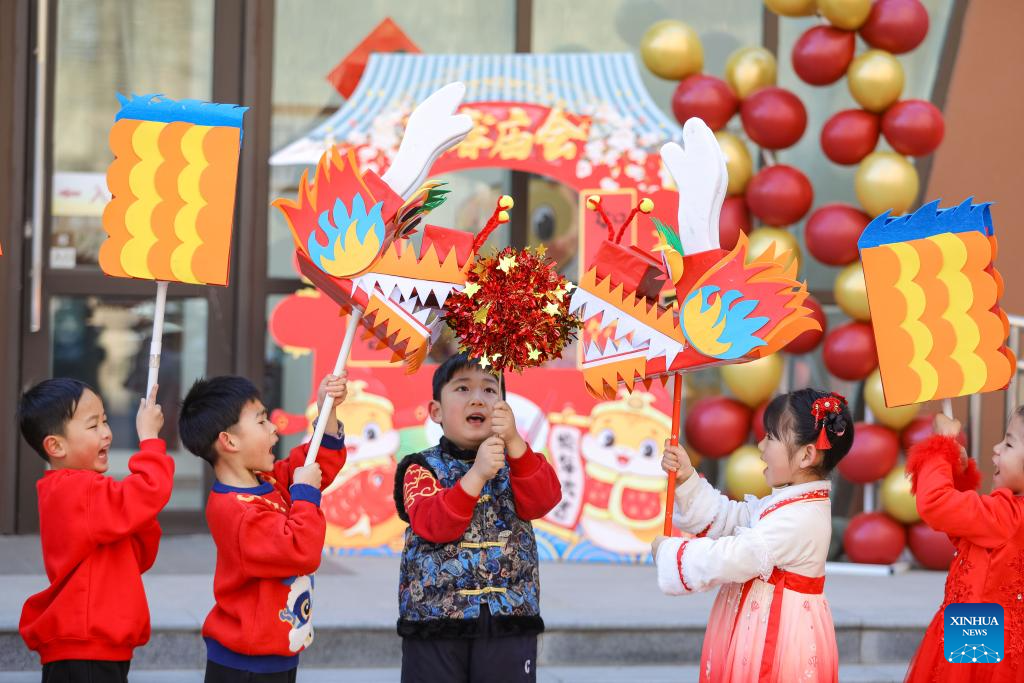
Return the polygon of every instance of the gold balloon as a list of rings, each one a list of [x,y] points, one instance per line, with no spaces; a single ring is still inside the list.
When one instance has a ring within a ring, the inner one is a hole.
[[[770,244],[774,243],[776,255],[785,250],[790,250],[790,258],[786,260],[786,267],[795,260],[797,269],[799,272],[802,255],[796,238],[793,233],[787,230],[773,227],[760,227],[753,230],[749,235],[749,245],[747,259],[748,264],[754,258],[759,256],[767,249]]]
[[[883,509],[895,519],[905,524],[911,524],[921,520],[917,510],[915,496],[911,492],[911,481],[905,477],[905,466],[900,464],[895,466],[889,474],[885,476],[880,485],[880,496]]]
[[[758,46],[750,46],[741,48],[733,52],[728,59],[725,68],[725,79],[739,98],[743,99],[760,87],[775,85],[777,68],[775,56],[765,48]]]
[[[817,0],[764,0],[765,6],[771,11],[780,15],[790,17],[811,16],[815,14],[817,10]]]
[[[869,308],[863,269],[860,261],[856,261],[842,269],[837,276],[834,287],[834,293],[836,302],[844,313],[856,320],[868,322],[871,318]]]
[[[892,54],[884,50],[872,49],[861,54],[852,61],[847,71],[848,88],[854,99],[866,110],[878,113],[885,110],[899,99],[904,86],[904,72],[901,64]]]
[[[834,27],[849,30],[857,30],[867,19],[871,10],[871,0],[818,0],[817,5],[821,13]]]
[[[887,406],[885,402],[882,382],[880,373],[877,368],[865,381],[864,388],[865,402],[870,409],[876,422],[896,430],[900,430],[911,422],[917,416],[921,404],[913,404],[891,408]]]
[[[736,398],[751,408],[755,408],[773,396],[779,385],[783,372],[784,362],[780,354],[773,354],[745,363],[721,365],[721,375],[726,385]]]
[[[871,153],[861,161],[855,175],[855,190],[859,201],[866,212],[873,217],[891,209],[894,215],[906,214],[915,201],[919,190],[919,178],[915,166],[905,157],[891,151],[880,151]]]
[[[731,196],[741,194],[745,191],[747,184],[752,176],[753,166],[752,158],[746,145],[737,135],[726,131],[717,131],[715,135],[726,160],[728,179],[727,194]]]
[[[687,77],[701,72],[703,65],[703,49],[698,34],[688,25],[678,20],[662,20],[651,25],[641,39],[640,49],[642,60],[649,70],[657,76],[669,80],[681,80]]]
[[[745,495],[752,495],[763,498],[771,493],[771,489],[763,475],[766,464],[761,460],[759,447],[747,444],[740,447],[727,458],[725,465],[725,479],[726,489],[733,497],[742,500]]]

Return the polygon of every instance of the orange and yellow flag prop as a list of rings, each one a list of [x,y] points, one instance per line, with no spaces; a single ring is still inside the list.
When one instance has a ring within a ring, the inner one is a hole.
[[[187,100],[173,101],[157,95],[127,96],[117,95],[122,105],[108,139],[115,158],[107,171],[107,183],[113,197],[103,213],[103,226],[109,237],[100,249],[99,260],[102,270],[109,276],[227,286],[234,202],[242,132],[242,118],[247,107]]]
[[[958,206],[940,210],[937,199],[912,214],[892,218],[887,212],[874,219],[865,229],[858,243],[862,260],[886,404],[891,407],[1002,389],[1009,381],[1016,365],[1015,354],[1005,345],[1009,331],[1008,320],[998,303],[1004,287],[1003,279],[994,267],[997,245],[988,203],[974,204],[970,198]]]

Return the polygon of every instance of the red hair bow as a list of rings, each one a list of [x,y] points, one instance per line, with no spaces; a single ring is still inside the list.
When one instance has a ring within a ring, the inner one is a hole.
[[[833,392],[826,396],[815,400],[811,408],[811,412],[815,420],[815,428],[818,429],[820,423],[820,430],[818,438],[815,445],[820,450],[829,450],[832,446],[827,436],[826,419],[829,414],[841,414],[847,402],[845,398],[841,395]]]

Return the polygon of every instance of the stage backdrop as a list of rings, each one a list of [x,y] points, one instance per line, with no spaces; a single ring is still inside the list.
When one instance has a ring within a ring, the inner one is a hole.
[[[435,175],[476,168],[505,168],[537,174],[558,181],[580,195],[578,269],[568,275],[578,282],[608,230],[595,213],[586,211],[584,197],[598,193],[612,221],[622,221],[641,196],[654,199],[655,215],[670,225],[676,224],[676,195],[657,153],[662,143],[681,138],[681,129],[657,108],[642,85],[634,58],[628,54],[372,55],[355,92],[334,115],[272,156],[271,164],[313,166],[331,143],[353,150],[365,168],[383,173],[397,150],[405,119],[417,103],[445,83],[461,79],[468,88],[462,111],[477,124],[466,140],[439,158],[431,171]],[[562,479],[563,501],[545,519],[535,523],[542,558],[578,561],[649,562],[650,540],[659,532],[665,504],[665,477],[660,468],[660,450],[670,431],[670,399],[660,384],[602,403],[589,396],[577,367],[584,346],[605,341],[587,329],[560,363],[507,377],[509,398],[524,436],[550,459]],[[349,365],[352,382],[348,400],[337,410],[345,425],[349,462],[324,500],[329,551],[346,554],[393,554],[401,551],[405,526],[397,517],[392,498],[396,464],[402,457],[436,443],[441,431],[427,416],[432,365],[411,376],[387,362],[389,355],[356,345]],[[270,334],[276,343],[291,353],[313,354],[311,388],[330,370],[341,343],[346,322],[329,299],[310,287],[282,300],[270,314]],[[306,406],[282,406],[274,416],[283,433],[309,431],[314,397],[311,390]],[[633,243],[650,250],[657,238],[649,217],[640,217],[629,227]]]

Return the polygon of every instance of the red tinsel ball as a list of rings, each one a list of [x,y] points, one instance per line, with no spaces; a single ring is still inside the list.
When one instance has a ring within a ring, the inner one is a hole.
[[[524,368],[538,366],[551,359],[559,357],[564,347],[576,337],[580,324],[578,317],[567,312],[573,284],[555,271],[553,264],[545,260],[543,252],[529,249],[521,251],[508,247],[492,256],[478,259],[469,275],[464,289],[450,296],[445,305],[445,320],[459,339],[460,349],[481,360],[481,366],[499,371],[507,370],[520,371]]]

